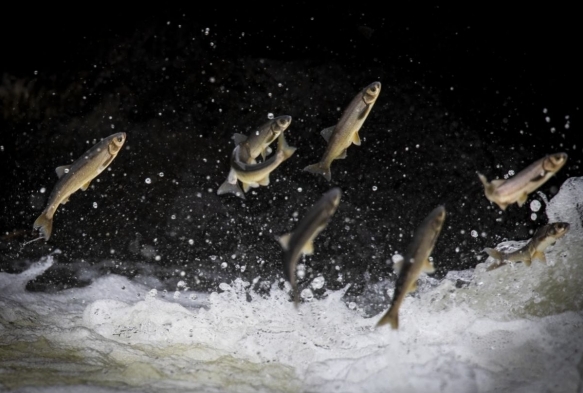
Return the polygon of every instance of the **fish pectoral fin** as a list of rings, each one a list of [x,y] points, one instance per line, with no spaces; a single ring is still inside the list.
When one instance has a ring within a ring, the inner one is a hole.
[[[269,175],[268,175],[262,179],[258,181],[258,184],[262,186],[266,186],[269,185],[270,182]]]
[[[361,140],[359,136],[358,132],[355,132],[353,136],[352,143],[358,146],[362,145],[361,144]]]
[[[525,191],[519,198],[517,202],[519,207],[521,207],[526,202],[528,198],[528,195]]]
[[[345,149],[334,159],[345,159],[347,156],[347,149]]]
[[[85,184],[81,186],[81,190],[84,191],[85,191],[89,188],[91,181],[90,179],[89,181],[85,183]]]
[[[234,141],[235,145],[239,145],[239,144],[244,142],[247,140],[247,136],[244,135],[239,133],[234,133],[236,134],[233,134],[232,138]]]
[[[314,251],[313,241],[311,240],[310,240],[303,246],[302,251],[302,253],[306,255],[312,255]]]
[[[322,130],[321,133],[322,137],[327,141],[325,142],[329,142],[331,136],[336,126],[332,126]]]
[[[416,291],[418,287],[417,280],[413,280],[407,289],[407,292],[411,292]]]
[[[242,182],[243,193],[244,192],[246,193],[250,189],[252,185],[250,183],[246,183]]]
[[[55,169],[58,178],[60,178],[67,173],[71,167],[71,165],[63,165],[65,166],[60,166]]]
[[[435,268],[432,262],[430,262],[427,258],[423,263],[422,267],[422,271],[426,273],[433,273],[435,272]]]
[[[544,255],[544,251],[536,251],[532,258],[533,259],[537,259],[541,261],[546,264],[547,263],[545,253]],[[529,266],[530,264],[530,260],[528,264]]]
[[[498,206],[499,206],[501,210],[505,211],[509,204],[508,203],[496,202]]]
[[[286,233],[277,239],[283,249],[287,251],[289,243],[289,240],[291,236],[291,233]]]

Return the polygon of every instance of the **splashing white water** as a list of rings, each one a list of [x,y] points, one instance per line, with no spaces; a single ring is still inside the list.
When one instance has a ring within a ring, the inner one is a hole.
[[[549,221],[569,221],[571,230],[547,251],[548,266],[536,261],[529,268],[521,263],[485,272],[489,260],[468,271],[451,272],[437,286],[422,285],[417,294],[407,297],[401,308],[399,332],[386,327],[372,329],[380,316],[367,319],[347,307],[341,299],[344,291],[330,292],[325,299],[302,304],[298,313],[288,294],[274,283],[268,300],[248,290],[249,284],[239,280],[221,285],[221,293],[204,294],[181,290],[179,297],[161,295],[121,276],[111,275],[96,279],[89,287],[50,294],[26,292],[25,285],[55,263],[52,255],[44,258],[19,275],[0,273],[0,388],[48,392],[79,391],[99,392],[128,391],[159,392],[201,391],[274,392],[314,391],[323,392],[371,391],[476,392],[504,391],[523,392],[570,392],[583,390],[583,262],[583,231],[581,220],[583,201],[583,178],[567,180],[546,208]]]

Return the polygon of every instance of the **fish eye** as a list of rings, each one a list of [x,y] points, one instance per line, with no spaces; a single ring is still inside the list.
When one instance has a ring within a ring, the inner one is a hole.
[[[117,141],[121,143],[123,141],[123,137],[119,136],[118,138],[117,136]]]

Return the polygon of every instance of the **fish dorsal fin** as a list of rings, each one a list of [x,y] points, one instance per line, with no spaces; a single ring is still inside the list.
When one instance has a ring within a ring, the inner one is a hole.
[[[71,167],[71,165],[63,165],[65,166],[60,166],[55,169],[58,178],[60,178],[67,173]]]
[[[393,269],[394,271],[397,275],[401,273],[400,272],[403,266],[404,260],[405,259],[402,259],[395,263],[394,262]]]
[[[268,175],[262,179],[258,181],[258,184],[262,186],[266,186],[269,185],[270,182],[269,175]]]
[[[361,140],[358,132],[355,132],[353,136],[353,140],[352,141],[354,145],[360,146],[361,144]]]
[[[291,233],[287,233],[278,238],[278,242],[279,242],[283,249],[287,251],[289,244],[289,240],[291,236]]]
[[[313,241],[311,240],[310,240],[303,246],[302,251],[302,253],[306,255],[312,255],[314,251]]]
[[[336,126],[331,126],[333,127],[329,127],[322,130],[321,133],[322,137],[328,142],[329,142],[331,136]]]
[[[89,188],[91,181],[90,179],[89,181],[85,183],[85,184],[81,186],[81,190],[84,191],[85,191]]]
[[[502,185],[505,181],[504,179],[496,179],[494,180],[493,180],[489,183],[495,188],[496,188]]]
[[[519,207],[521,207],[526,202],[528,198],[528,194],[526,192],[521,195],[520,196],[517,201]]]
[[[428,273],[433,273],[435,272],[435,268],[432,262],[430,262],[427,258],[423,263],[422,268],[423,272]]]
[[[236,134],[233,134],[232,138],[234,141],[235,145],[239,145],[239,144],[244,142],[247,140],[247,136],[244,135],[239,133],[234,133]]]

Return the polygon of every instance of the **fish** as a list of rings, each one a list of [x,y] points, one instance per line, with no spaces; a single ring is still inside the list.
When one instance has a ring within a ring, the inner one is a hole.
[[[49,197],[47,205],[43,211],[33,224],[33,230],[38,230],[45,241],[48,241],[52,233],[53,217],[59,205],[67,203],[71,195],[80,189],[84,191],[90,186],[91,181],[107,168],[116,157],[126,140],[126,133],[121,132],[109,136],[103,139],[87,151],[78,159],[70,165],[60,166],[56,168],[56,173],[59,178]]]
[[[239,133],[235,133],[232,138],[234,141],[236,146],[240,146],[239,158],[242,163],[252,164],[256,163],[256,159],[260,154],[264,162],[270,151],[269,145],[277,139],[290,125],[292,120],[291,116],[285,115],[274,118],[261,126],[255,131],[251,133],[249,137]]]
[[[321,135],[328,143],[327,147],[321,159],[318,163],[307,166],[303,170],[316,174],[321,174],[329,181],[331,181],[331,171],[330,167],[333,160],[346,158],[348,147],[352,144],[361,145],[361,141],[358,133],[376,101],[381,91],[381,83],[377,81],[367,86],[358,93],[344,111],[339,121],[335,126],[329,127],[321,131]]]
[[[423,272],[432,274],[435,270],[434,264],[428,260],[435,245],[444,223],[446,216],[445,206],[441,205],[432,210],[429,214],[415,231],[413,239],[406,252],[403,260],[395,265],[395,270],[398,274],[391,305],[389,309],[377,323],[377,327],[387,324],[391,325],[392,329],[398,329],[399,325],[399,319],[398,315],[399,309],[407,293],[417,290],[417,282],[419,275]]]
[[[333,188],[323,194],[321,198],[316,202],[299,222],[294,231],[283,235],[277,238],[283,250],[283,263],[285,279],[291,283],[293,293],[294,305],[298,307],[299,299],[296,277],[296,269],[297,263],[301,255],[312,255],[314,250],[313,242],[317,235],[325,228],[337,209],[339,205],[342,193],[341,188]]]
[[[498,261],[493,263],[485,270],[489,271],[504,265],[508,262],[516,262],[523,261],[527,267],[531,265],[532,260],[537,259],[546,264],[546,258],[544,252],[546,248],[554,243],[568,232],[570,227],[569,223],[563,222],[555,222],[543,226],[537,229],[533,236],[528,243],[521,248],[515,251],[507,253],[491,248],[485,248],[483,251]]]
[[[283,132],[278,136],[278,148],[277,152],[265,161],[255,164],[247,164],[241,161],[241,145],[236,146],[231,155],[231,169],[228,177],[218,189],[216,194],[232,193],[244,199],[244,194],[252,187],[267,186],[270,182],[270,175],[279,165],[292,156],[295,152],[296,148],[288,145]],[[238,181],[242,183],[243,189],[238,185]]]
[[[563,152],[548,155],[536,161],[514,176],[506,180],[498,179],[488,182],[487,178],[479,172],[477,173],[484,187],[486,197],[492,202],[496,203],[504,211],[510,204],[517,203],[519,207],[525,204],[529,194],[536,190],[547,181],[565,165],[568,155]]]

